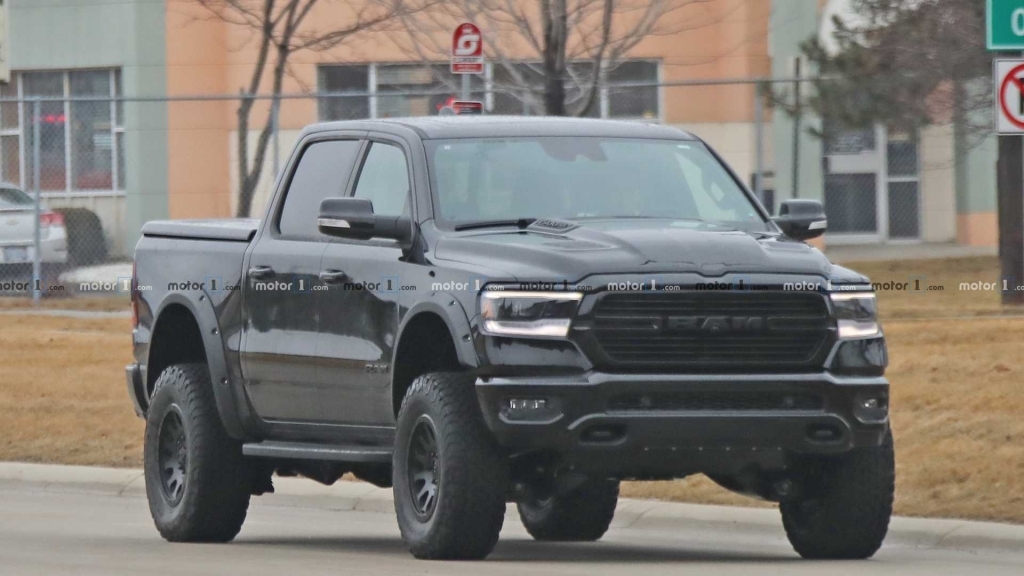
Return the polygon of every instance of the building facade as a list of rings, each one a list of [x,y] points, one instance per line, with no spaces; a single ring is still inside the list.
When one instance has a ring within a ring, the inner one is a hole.
[[[129,255],[143,221],[158,218],[220,217],[234,215],[238,185],[238,93],[249,85],[257,52],[251,30],[213,18],[191,0],[8,0],[11,81],[0,89],[0,179],[31,188],[33,117],[28,99],[41,96],[41,187],[49,205],[88,207],[101,217],[114,254]],[[759,162],[773,177],[766,179],[766,204],[794,196],[822,199],[830,216],[829,242],[956,241],[973,244],[995,244],[994,146],[963,146],[951,126],[928,127],[919,134],[890,134],[884,127],[822,140],[809,133],[821,128],[821,121],[806,113],[798,124],[783,112],[757,111],[757,77],[792,77],[798,70],[800,42],[819,33],[828,5],[814,0],[714,0],[671,13],[657,33],[639,42],[607,76],[589,115],[633,121],[670,123],[695,132],[722,153],[744,179],[751,179]],[[459,91],[442,53],[433,58],[411,53],[396,30],[361,35],[330,50],[298,52],[291,58],[283,93],[320,95],[282,101],[252,215],[261,215],[276,173],[304,125],[321,120],[435,114],[440,103]],[[483,76],[472,79],[471,92],[493,114],[536,114],[542,111],[536,98],[515,91],[515,82],[536,83],[535,54],[494,32],[484,42],[508,44],[514,66],[487,65]],[[269,100],[259,100],[253,110],[248,137],[249,153],[271,117]],[[346,18],[333,3],[322,3],[307,21],[328,22]],[[104,97],[123,95],[125,102],[102,101]]]

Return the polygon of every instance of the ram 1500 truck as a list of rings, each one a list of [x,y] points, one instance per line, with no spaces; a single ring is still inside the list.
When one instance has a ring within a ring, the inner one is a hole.
[[[347,473],[393,491],[400,534],[418,558],[483,558],[494,548],[510,501],[516,503],[527,532],[540,541],[599,540],[612,520],[622,479],[669,480],[702,473],[727,489],[777,503],[787,535],[799,555],[811,558],[865,558],[877,551],[886,534],[893,500],[894,458],[888,415],[887,352],[869,279],[831,262],[804,241],[823,234],[827,225],[820,202],[789,199],[773,219],[717,154],[697,137],[672,127],[600,120],[447,116],[318,124],[304,130],[262,219],[149,222],[136,248],[133,286],[135,363],[127,367],[127,385],[137,413],[146,419],[144,468],[150,508],[158,531],[169,541],[230,541],[241,529],[251,496],[273,491],[272,475],[300,475],[329,485]]]

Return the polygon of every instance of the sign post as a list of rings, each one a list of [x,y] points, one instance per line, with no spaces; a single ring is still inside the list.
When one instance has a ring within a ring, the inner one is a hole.
[[[450,70],[452,74],[462,75],[461,100],[468,101],[470,97],[470,75],[478,75],[484,73],[483,42],[482,34],[479,28],[474,24],[468,22],[458,25],[453,33],[451,55]]]
[[[997,185],[997,203],[999,230],[999,253],[1004,287],[1024,284],[1024,156],[1023,136],[1024,132],[1024,61],[997,60],[995,64],[994,83],[996,119],[998,138]],[[1024,0],[986,0],[986,41],[989,51],[1024,51]],[[1024,304],[1024,292],[1003,289],[1001,301],[1005,304]]]

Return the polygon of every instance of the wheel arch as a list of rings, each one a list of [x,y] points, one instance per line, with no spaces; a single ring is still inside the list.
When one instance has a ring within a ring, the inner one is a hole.
[[[394,414],[397,415],[402,400],[409,386],[416,377],[431,371],[448,371],[470,369],[478,367],[478,360],[470,337],[471,333],[469,321],[462,306],[454,296],[438,293],[433,300],[421,302],[412,307],[402,320],[394,352],[392,378],[392,397]]]
[[[208,297],[204,294],[194,299],[179,293],[172,293],[162,301],[155,316],[144,376],[147,404],[153,392],[153,387],[161,372],[171,365],[181,363],[204,363],[208,368],[219,415],[228,434],[235,439],[243,439],[245,434],[236,410],[233,388],[230,384],[228,367],[216,315]]]

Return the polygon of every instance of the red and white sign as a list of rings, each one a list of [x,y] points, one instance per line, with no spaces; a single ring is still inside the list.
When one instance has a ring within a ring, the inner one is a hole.
[[[995,65],[995,80],[996,108],[997,112],[996,126],[998,134],[1024,134],[1024,60],[996,60]]]
[[[458,100],[454,97],[450,97],[444,104],[438,106],[439,115],[483,115],[483,102],[477,101],[466,101]]]
[[[472,23],[462,23],[453,32],[450,69],[453,74],[484,74],[483,40],[480,29]]]

